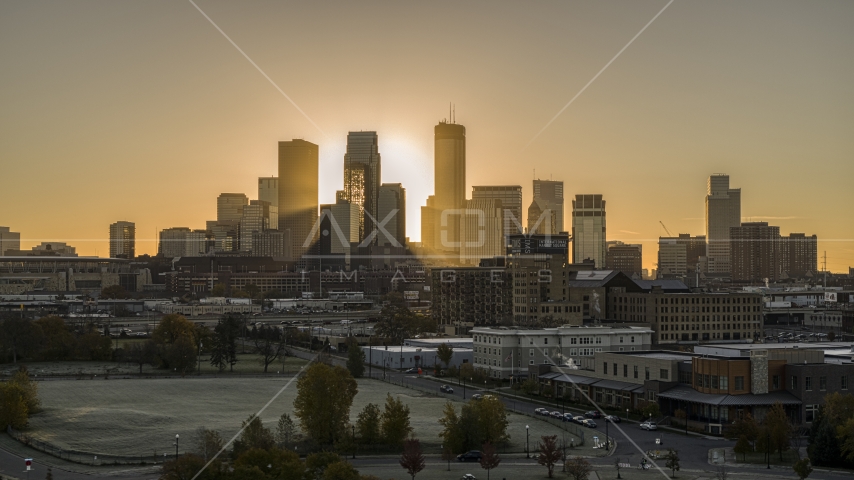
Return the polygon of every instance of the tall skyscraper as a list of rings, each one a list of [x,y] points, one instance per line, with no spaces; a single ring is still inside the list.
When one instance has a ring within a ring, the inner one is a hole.
[[[460,253],[459,232],[460,218],[459,211],[465,207],[466,195],[466,131],[464,126],[443,121],[434,127],[434,194],[428,198],[426,207],[422,207],[422,244],[429,252],[444,252],[452,255]]]
[[[226,222],[239,222],[243,213],[243,209],[249,202],[248,198],[245,194],[239,193],[221,193],[217,199],[217,222],[221,223]]]
[[[358,244],[361,240],[359,236],[359,229],[360,209],[359,205],[341,199],[337,203],[321,205],[319,249],[320,254],[324,256],[333,255],[341,255],[345,264],[349,264],[349,257],[351,253],[351,247]],[[324,257],[324,264],[329,265],[333,264]]]
[[[596,268],[604,268],[606,250],[606,214],[605,209],[606,203],[603,199],[601,194],[584,194],[576,196],[573,201],[572,224],[573,263],[578,263],[589,259],[594,261]]]
[[[239,250],[247,252],[251,251],[254,252],[253,243],[253,234],[263,232],[267,230],[275,230],[278,226],[278,209],[268,202],[261,200],[252,200],[249,205],[244,207],[239,227]]]
[[[721,174],[716,174],[709,177],[707,186],[706,207],[707,272],[711,274],[729,274],[731,269],[730,248],[730,229],[741,225],[741,189],[730,189],[729,175]]]
[[[378,148],[378,137],[376,132],[349,132],[347,138],[347,148],[344,158],[344,187],[341,193],[340,199],[350,202],[360,207],[359,229],[361,239],[367,238],[376,227],[370,217],[380,221],[377,217],[378,213],[379,192],[381,185],[381,160]],[[376,243],[375,237],[372,243]]]
[[[258,200],[264,201],[268,202],[271,206],[278,207],[279,203],[279,196],[278,191],[279,181],[278,177],[259,177],[258,182]]]
[[[169,258],[202,256],[208,252],[209,247],[212,247],[213,240],[206,230],[192,230],[186,227],[175,227],[161,230],[159,237],[158,255]]]
[[[0,226],[0,256],[5,256],[7,250],[20,251],[20,233],[11,231],[10,227],[4,227]]]
[[[378,212],[377,221],[381,223],[385,222],[383,227],[388,234],[378,230],[376,238],[378,245],[399,247],[406,245],[406,191],[400,183],[385,183],[381,185],[378,204]]]
[[[505,237],[505,242],[509,240],[509,236],[524,232],[522,212],[522,187],[517,185],[511,186],[472,186],[472,199],[493,199],[501,201],[503,220],[503,233]]]
[[[110,225],[109,234],[110,241],[109,248],[109,254],[111,258],[122,258],[131,259],[135,258],[135,225],[133,222],[119,221]]]
[[[540,180],[533,180],[533,200],[528,212],[528,230],[530,234],[553,234],[564,231],[564,185],[562,181]]]
[[[464,212],[459,218],[460,226],[460,252],[459,257],[461,264],[478,265],[481,259],[504,255],[507,247],[503,233],[504,219],[501,200],[494,199],[474,199],[466,201]]]
[[[786,275],[786,277],[795,279],[808,277],[815,274],[818,269],[817,240],[817,235],[808,236],[803,233],[791,233],[790,235],[781,237],[780,249],[781,273]]]
[[[780,260],[779,251],[780,239],[779,226],[769,226],[767,222],[749,222],[730,229],[730,235],[731,277],[732,281],[759,283],[767,279],[772,282],[778,281],[780,272]]]
[[[303,140],[279,141],[279,230],[289,230],[292,243],[292,254],[296,260],[303,256],[316,239],[316,234],[312,235],[313,227],[318,218],[318,185],[319,153],[318,146]]]
[[[659,237],[658,264],[657,274],[659,278],[678,278],[695,274],[700,268],[700,258],[705,257],[706,247],[706,241],[705,236],[692,236],[688,234],[679,234],[678,237]]]

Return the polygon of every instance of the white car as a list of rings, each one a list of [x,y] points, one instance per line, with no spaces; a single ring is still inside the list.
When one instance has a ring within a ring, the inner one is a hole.
[[[647,422],[643,422],[639,425],[641,429],[650,431],[655,430],[657,430],[657,426],[656,423],[649,421],[645,421]]]
[[[543,408],[538,408],[534,410],[534,413],[538,415],[549,415],[549,411],[547,409]]]

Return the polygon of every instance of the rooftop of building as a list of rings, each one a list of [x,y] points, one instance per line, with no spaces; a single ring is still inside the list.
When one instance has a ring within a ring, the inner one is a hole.
[[[589,334],[598,333],[650,333],[654,332],[648,327],[634,326],[589,325],[577,326],[578,325],[566,325],[558,327],[536,329],[513,327],[475,327],[471,331],[477,333],[503,334],[541,335],[544,333],[548,334],[571,333]]]
[[[650,351],[606,352],[611,354],[625,355],[642,358],[648,358],[664,360],[689,361],[696,356],[695,354],[667,351],[658,351],[648,350]]]

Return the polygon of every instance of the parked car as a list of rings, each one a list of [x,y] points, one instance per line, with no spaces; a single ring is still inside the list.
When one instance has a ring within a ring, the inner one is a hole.
[[[640,428],[644,430],[650,430],[648,431],[657,430],[657,426],[656,423],[649,421],[645,421],[640,424]]]
[[[404,373],[409,374],[417,374],[418,372],[418,368],[409,368],[411,369],[407,369]]]
[[[563,421],[565,421],[572,422],[574,417],[573,416],[573,415],[569,413],[565,413],[563,417]]]
[[[601,414],[599,411],[593,410],[585,413],[584,416],[587,418],[597,419],[601,418]]]
[[[462,480],[476,480],[476,478],[474,475],[470,474],[465,474],[462,478]]]
[[[472,400],[481,400],[483,399],[483,395],[481,394],[473,394],[471,397]]]
[[[479,451],[472,450],[457,456],[458,461],[465,462],[472,461],[479,462],[482,457],[482,453]]]
[[[586,427],[591,428],[595,428],[598,426],[597,425],[594,420],[590,419],[585,419],[582,424],[583,425]]]
[[[583,424],[583,423],[585,419],[583,416],[575,416],[574,418],[573,416],[573,421],[578,424]]]
[[[549,411],[547,409],[543,408],[536,408],[534,411],[535,414],[540,415],[549,415]]]
[[[454,393],[454,391],[452,387],[448,385],[444,385],[440,386],[440,391],[444,393],[448,393],[450,394]]]
[[[621,422],[621,418],[615,415],[608,415],[604,417],[605,421],[607,421],[613,423],[619,423]]]
[[[551,417],[555,419],[563,419],[563,414],[557,411],[554,411],[550,413],[550,417]]]

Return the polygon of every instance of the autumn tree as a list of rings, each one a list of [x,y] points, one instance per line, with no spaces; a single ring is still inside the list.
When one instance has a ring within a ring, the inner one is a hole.
[[[780,460],[783,461],[783,452],[790,449],[793,430],[782,404],[777,401],[771,408],[766,415],[764,421],[765,426],[768,432],[770,443],[770,451],[778,451],[780,456]]]
[[[759,435],[759,426],[758,424],[750,413],[744,413],[743,415],[736,419],[734,423],[724,430],[724,437],[730,440],[735,440],[739,439],[743,436],[755,449],[755,443]]]
[[[743,461],[746,461],[746,453],[753,452],[753,447],[750,443],[746,435],[741,435],[733,448],[735,454],[742,454]]]
[[[482,468],[487,471],[487,480],[489,480],[491,470],[495,468],[500,464],[501,460],[497,453],[495,446],[490,441],[483,444],[481,451],[482,455],[479,463]]]
[[[294,415],[298,420],[303,431],[310,437],[323,445],[331,445],[342,435],[349,418],[349,414],[353,399],[358,391],[356,382],[347,370],[342,367],[325,365],[321,363],[313,363],[298,381],[297,386],[297,395],[294,401]]]
[[[224,447],[224,442],[220,435],[217,431],[208,429],[204,427],[199,427],[195,432],[193,440],[195,445],[196,453],[206,461],[206,462],[218,453]]]
[[[593,468],[589,461],[588,461],[582,457],[576,457],[565,462],[565,468],[567,475],[574,480],[588,480],[590,474],[593,470]],[[619,469],[618,471],[618,479],[619,477]]]
[[[417,473],[424,469],[426,464],[426,461],[421,448],[419,439],[411,439],[405,440],[403,452],[399,461],[400,465],[404,468],[411,477],[414,480]]]
[[[192,335],[181,335],[165,347],[165,353],[163,357],[166,366],[181,374],[183,376],[194,369],[197,363],[197,348]]]
[[[403,403],[399,398],[394,398],[388,393],[381,418],[381,428],[384,444],[395,447],[402,444],[408,435],[412,432],[412,428],[410,424],[410,411],[409,406]]]
[[[548,478],[553,478],[554,467],[562,458],[562,451],[557,442],[557,435],[552,435],[550,436],[542,436],[538,445],[539,453],[537,460],[538,464],[546,466],[548,470]]]
[[[195,325],[183,316],[176,314],[169,314],[162,317],[154,331],[153,337],[156,342],[160,344],[172,344],[179,338],[183,336],[194,338],[194,333]]]
[[[175,459],[167,461],[162,465],[160,480],[190,480],[194,478],[198,480],[208,480],[216,477],[211,467],[203,470],[206,461],[197,455],[189,454],[185,454]],[[197,478],[195,474],[202,472]]]
[[[463,406],[459,414],[453,404],[448,401],[443,410],[443,415],[439,421],[443,428],[440,434],[445,444],[455,452],[462,452],[480,447],[484,443],[489,442],[496,445],[509,441],[507,430],[509,424],[504,404],[494,397],[486,397],[479,401],[471,401]]]
[[[358,415],[355,425],[360,437],[360,441],[366,445],[373,445],[378,444],[382,440],[380,422],[381,412],[378,406],[372,403],[368,403]]]
[[[677,451],[671,448],[665,456],[664,458],[666,462],[665,464],[666,468],[671,469],[672,473],[672,478],[675,478],[675,473],[680,470],[680,459]]]
[[[242,431],[239,437],[234,443],[233,452],[236,457],[240,456],[242,453],[252,449],[263,449],[261,450],[271,449],[275,444],[275,440],[271,431],[263,425],[261,419],[252,413],[246,420],[242,422]]]

